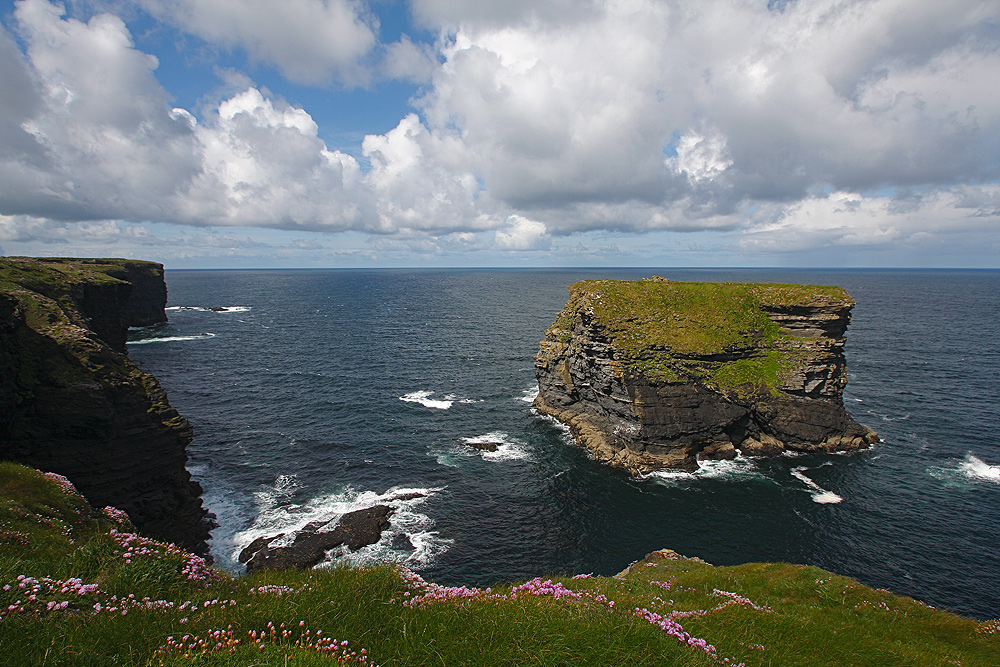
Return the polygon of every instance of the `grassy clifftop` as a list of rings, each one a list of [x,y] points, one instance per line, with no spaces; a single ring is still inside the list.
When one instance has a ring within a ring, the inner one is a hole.
[[[485,590],[437,586],[398,566],[261,573],[239,578],[208,568],[200,558],[134,534],[116,511],[92,509],[62,478],[4,462],[0,472],[0,663],[14,665],[216,665],[235,666],[334,665],[744,665],[748,666],[941,665],[983,666],[1000,664],[1000,622],[962,618],[816,568],[785,564],[750,564],[734,567],[714,567],[664,551],[651,554],[616,577],[566,576],[503,584]]]
[[[582,313],[593,318],[609,336],[626,370],[641,372],[654,381],[677,382],[694,377],[722,390],[735,391],[742,387],[773,389],[809,360],[808,344],[816,342],[816,336],[788,329],[769,313],[798,310],[822,325],[841,321],[845,327],[855,301],[841,287],[762,283],[712,283],[680,282],[656,278],[637,281],[599,280],[581,281],[570,286],[570,300],[553,326],[568,341],[575,317]]]

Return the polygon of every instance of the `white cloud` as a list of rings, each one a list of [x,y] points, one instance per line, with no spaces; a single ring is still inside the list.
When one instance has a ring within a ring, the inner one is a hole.
[[[177,199],[182,219],[203,224],[242,225],[337,231],[365,225],[369,207],[358,164],[351,156],[329,150],[318,137],[318,126],[304,110],[286,105],[277,105],[254,87],[220,103],[216,114],[206,124],[196,126],[195,133],[202,148],[203,169],[185,196]]]
[[[756,219],[737,242],[738,249],[750,254],[792,253],[818,248],[836,249],[885,249],[906,246],[929,249],[946,247],[957,242],[966,244],[970,258],[988,252],[990,247],[1000,249],[1000,239],[996,234],[1000,220],[1000,185],[962,187],[952,191],[933,191],[928,194],[901,199],[887,196],[866,197],[852,192],[834,192],[826,196],[808,198],[790,205],[776,205],[757,212]]]
[[[377,22],[363,10],[363,4],[346,0],[282,0],[278,2],[261,2],[253,0],[141,0],[142,7],[166,23],[175,25],[212,43],[226,47],[243,49],[252,59],[276,66],[291,81],[325,85],[335,80],[349,84],[364,83],[368,77],[362,61],[376,45]]]
[[[374,192],[378,208],[378,225],[372,232],[411,234],[415,232],[439,235],[454,232],[488,228],[498,226],[489,213],[489,202],[482,196],[480,184],[473,173],[465,168],[465,146],[458,137],[444,132],[432,132],[423,125],[415,114],[410,114],[385,135],[368,135],[363,142],[363,152],[372,165],[365,179]]]
[[[744,254],[787,253],[819,248],[910,248],[943,241],[982,244],[997,231],[1000,170],[999,4],[991,0],[893,0],[792,2],[773,12],[764,0],[717,0],[699,3],[661,0],[542,0],[484,3],[467,0],[410,0],[413,15],[438,36],[434,46],[404,36],[390,45],[377,44],[377,23],[361,0],[292,0],[273,4],[236,0],[142,0],[150,14],[221,47],[242,49],[299,83],[365,83],[373,73],[423,84],[414,107],[392,130],[364,138],[361,161],[327,146],[312,114],[245,80],[205,113],[175,108],[155,76],[157,59],[137,49],[125,24],[112,14],[97,14],[86,22],[62,18],[59,6],[40,0],[18,2],[15,15],[24,52],[0,29],[0,207],[9,235],[39,233],[35,219],[172,223],[374,234],[383,247],[425,253],[551,249],[572,235],[709,231],[723,234]]]
[[[507,222],[509,226],[505,229],[500,229],[495,231],[495,245],[502,250],[533,250],[548,249],[551,244],[551,240],[547,233],[546,227],[543,223],[525,218],[518,215],[511,215]]]
[[[4,95],[17,94],[19,99],[0,128],[5,144],[0,156],[0,213],[75,220],[165,221],[192,225],[263,226],[334,231],[364,226],[374,219],[374,209],[355,158],[326,148],[310,115],[302,109],[276,102],[251,87],[221,102],[202,124],[186,109],[170,109],[168,96],[153,75],[157,59],[136,50],[126,27],[117,17],[100,13],[86,23],[61,17],[61,9],[42,0],[27,0],[17,5],[16,18],[27,47],[27,63],[19,59],[5,32],[0,40],[0,56],[11,73],[3,75]]]

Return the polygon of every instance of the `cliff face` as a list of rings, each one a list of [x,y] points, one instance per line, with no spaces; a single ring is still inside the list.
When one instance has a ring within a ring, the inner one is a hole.
[[[67,476],[95,506],[112,505],[126,511],[138,529],[155,538],[174,542],[198,553],[206,554],[210,525],[200,499],[201,489],[186,470],[186,447],[192,437],[191,425],[172,408],[155,378],[140,371],[127,357],[125,346],[127,328],[165,321],[166,290],[161,264],[123,260],[83,260],[0,258],[0,457]]]
[[[805,451],[839,451],[863,448],[877,441],[876,433],[854,421],[843,408],[842,393],[846,380],[843,337],[854,301],[840,288],[793,285],[682,283],[656,278],[642,281],[586,281],[570,286],[570,299],[543,340],[535,364],[540,389],[534,407],[567,423],[576,439],[603,461],[639,474],[663,468],[693,469],[698,459],[733,458],[738,450],[751,455],[778,454],[786,449]]]

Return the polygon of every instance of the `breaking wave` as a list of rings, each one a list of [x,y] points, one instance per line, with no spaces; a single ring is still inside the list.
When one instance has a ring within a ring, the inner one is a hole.
[[[304,490],[295,474],[278,476],[273,484],[262,487],[252,495],[257,514],[249,527],[235,533],[228,544],[231,551],[226,555],[235,566],[240,552],[256,538],[284,533],[286,537],[271,543],[277,547],[290,540],[291,535],[313,521],[332,522],[349,512],[384,503],[394,508],[389,527],[384,530],[379,541],[353,552],[341,546],[328,552],[328,559],[319,566],[342,562],[364,565],[380,562],[399,562],[414,567],[425,566],[450,547],[452,541],[441,537],[433,528],[435,522],[426,514],[418,511],[419,506],[445,488],[393,487],[381,494],[373,491],[358,491],[351,487],[296,502]]]
[[[956,460],[950,465],[930,469],[930,475],[952,486],[972,486],[983,483],[1000,484],[1000,465],[990,465],[970,452],[960,461]]]
[[[824,504],[834,504],[843,502],[843,498],[835,493],[822,488],[803,473],[810,468],[803,466],[791,469],[791,475],[805,484],[811,492],[812,500],[817,503]]]
[[[474,399],[460,397],[454,394],[447,394],[442,399],[430,398],[436,393],[430,390],[421,390],[400,396],[399,399],[405,402],[414,402],[429,408],[446,410],[451,408],[454,403],[467,404],[482,402]]]
[[[502,431],[493,431],[479,436],[462,438],[463,444],[455,444],[442,451],[433,452],[439,464],[456,467],[459,459],[478,456],[487,461],[495,462],[517,460],[531,460],[531,452],[525,443]],[[475,448],[474,444],[495,443],[497,446],[495,451]]]
[[[251,310],[251,306],[224,306],[210,307],[188,306],[171,306],[164,309],[169,312],[186,311],[211,312],[247,312]]]
[[[763,477],[753,461],[739,454],[734,460],[707,460],[698,462],[698,469],[693,471],[671,470],[660,470],[644,475],[642,479],[650,479],[659,484],[672,485],[699,479],[715,479],[738,480]]]
[[[149,338],[127,341],[126,345],[140,345],[158,343],[186,341],[199,340],[214,338],[216,334],[207,332],[202,334],[183,336],[173,336]]]

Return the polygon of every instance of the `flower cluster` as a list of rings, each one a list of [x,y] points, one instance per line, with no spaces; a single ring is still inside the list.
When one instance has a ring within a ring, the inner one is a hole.
[[[716,648],[703,639],[694,637],[687,633],[681,625],[671,615],[665,616],[661,615],[646,608],[635,608],[634,612],[636,616],[659,628],[669,635],[681,642],[702,650],[711,655],[716,655]]]
[[[138,599],[132,594],[122,598],[102,592],[97,584],[84,584],[80,578],[71,578],[65,581],[45,577],[38,579],[20,574],[13,584],[5,584],[1,590],[6,593],[14,592],[18,599],[14,602],[0,609],[0,620],[9,614],[22,613],[41,614],[59,612],[80,614],[88,611],[93,614],[105,613],[126,615],[130,610],[167,611],[174,608],[174,603],[162,600],[153,600],[147,597]]]
[[[113,529],[108,533],[121,549],[115,554],[121,556],[126,563],[132,563],[134,559],[146,557],[160,559],[170,556],[180,556],[183,561],[179,572],[189,580],[199,582],[206,587],[222,579],[222,575],[216,570],[208,566],[205,559],[184,550],[172,544],[161,542],[140,536],[134,533],[124,532]]]
[[[726,602],[711,611],[717,611],[727,606],[738,605],[757,611],[768,612],[774,612],[770,607],[760,607],[747,598],[735,593],[718,589],[713,589],[712,596],[729,598]]]
[[[860,609],[864,607],[870,607],[877,610],[887,611],[889,612],[894,611],[885,601],[875,602],[867,600],[863,600],[854,607],[856,609]]]
[[[101,511],[106,519],[120,528],[126,529],[134,527],[127,513],[120,509],[110,506],[106,506]]]
[[[992,620],[984,621],[978,626],[977,631],[979,633],[988,635],[992,635],[1000,632],[1000,619],[994,619]]]
[[[269,646],[278,646],[283,648],[320,653],[335,659],[337,664],[354,664],[366,667],[378,667],[369,657],[365,648],[356,652],[350,649],[348,641],[326,638],[320,630],[313,632],[305,627],[305,621],[299,621],[297,631],[289,628],[283,623],[277,626],[270,622],[261,631],[249,630],[245,639],[237,634],[232,625],[220,630],[210,630],[203,636],[186,634],[178,638],[169,636],[164,644],[154,650],[154,657],[163,665],[163,656],[178,655],[188,659],[207,655],[217,651],[234,653],[240,645],[254,646],[262,653]]]
[[[263,585],[255,588],[251,588],[249,592],[252,594],[280,596],[287,594],[294,594],[310,589],[309,585],[304,585],[298,589],[283,585]]]
[[[65,476],[51,472],[43,472],[42,476],[48,480],[54,482],[64,493],[75,495],[79,495],[74,485]]]
[[[540,578],[535,578],[519,586],[513,588],[510,594],[510,599],[516,599],[520,594],[525,593],[537,596],[546,596],[550,595],[556,599],[563,597],[567,597],[577,599],[582,597],[581,594],[565,587],[563,584],[549,580],[542,581]]]

